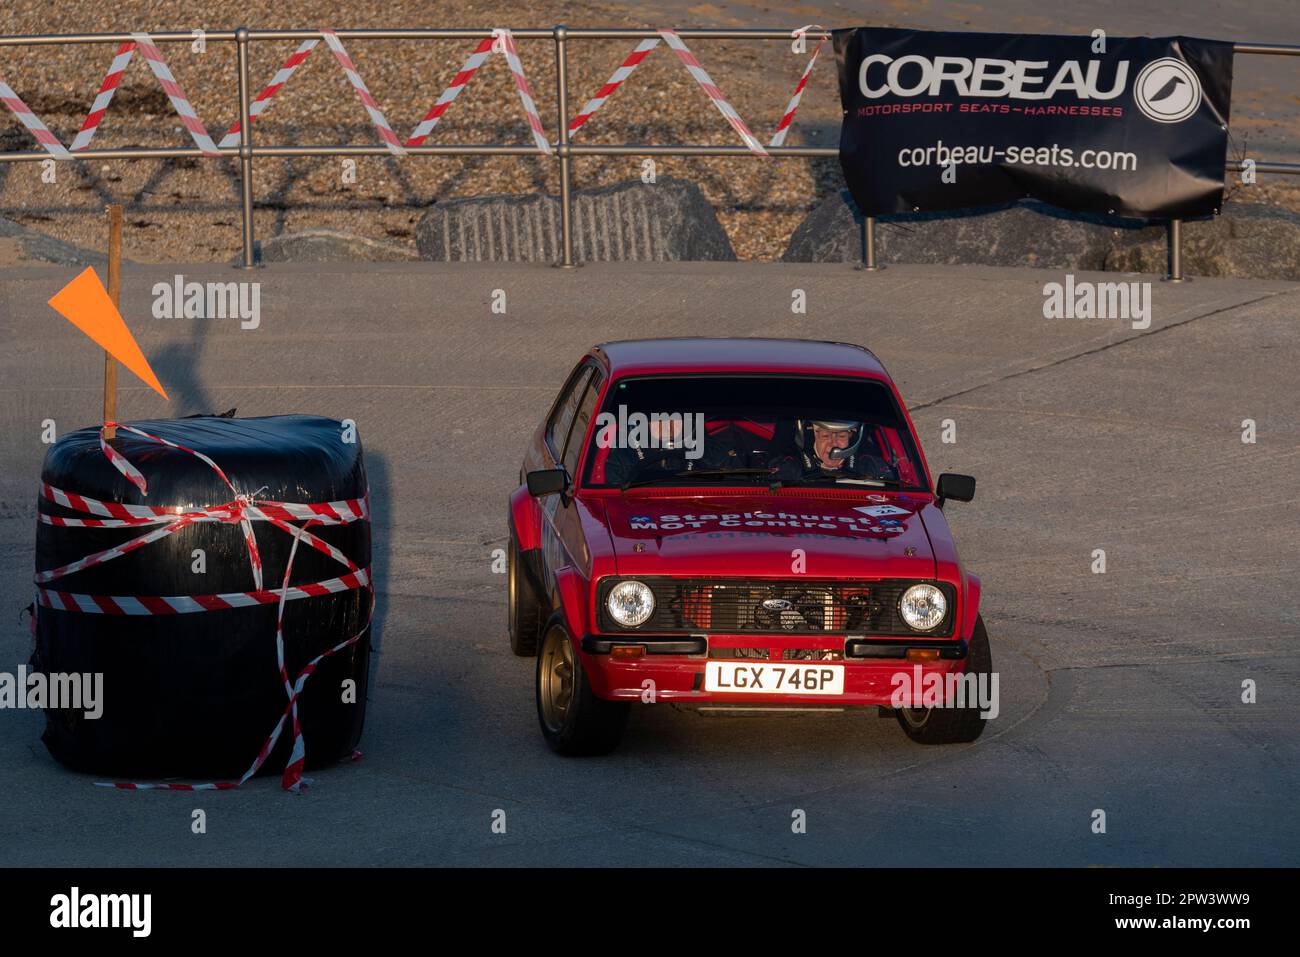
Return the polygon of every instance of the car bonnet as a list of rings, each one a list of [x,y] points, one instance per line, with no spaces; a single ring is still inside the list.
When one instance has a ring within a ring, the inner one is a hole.
[[[660,494],[606,497],[606,517],[620,575],[747,576],[780,577],[801,573],[816,577],[901,577],[932,578],[936,574],[933,553],[919,510],[932,499],[927,495],[890,494],[814,496],[802,491],[798,494],[664,496]]]

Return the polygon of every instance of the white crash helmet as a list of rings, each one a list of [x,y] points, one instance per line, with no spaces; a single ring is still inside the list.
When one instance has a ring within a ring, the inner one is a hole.
[[[833,419],[798,419],[795,423],[795,439],[800,451],[807,452],[813,450],[813,428],[819,428],[830,431],[847,431],[851,433],[849,444],[845,447],[832,449],[829,456],[834,462],[852,458],[856,453],[864,434],[863,423],[858,421]]]

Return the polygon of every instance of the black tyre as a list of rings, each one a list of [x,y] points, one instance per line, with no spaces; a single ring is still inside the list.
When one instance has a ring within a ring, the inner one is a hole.
[[[981,735],[987,722],[981,715],[981,708],[977,704],[973,707],[953,708],[902,708],[895,711],[898,722],[910,739],[921,744],[944,744],[973,742]],[[968,648],[967,671],[986,676],[992,673],[991,655],[986,632],[982,617],[978,617]]]
[[[592,691],[569,636],[557,617],[546,628],[538,656],[536,686],[537,710],[543,736],[552,750],[562,755],[587,756],[605,754],[613,750],[621,740],[630,710],[629,703],[600,699]]]
[[[507,556],[508,600],[508,627],[511,649],[517,656],[530,657],[536,655],[538,637],[542,621],[542,606],[521,567],[518,545],[515,533],[512,528],[509,537]]]

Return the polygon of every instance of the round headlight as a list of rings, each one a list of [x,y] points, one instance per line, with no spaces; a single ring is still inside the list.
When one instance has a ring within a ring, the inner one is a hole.
[[[639,626],[650,618],[655,608],[655,600],[651,589],[643,583],[635,580],[628,580],[619,583],[611,590],[607,598],[607,608],[610,614],[619,625],[630,628]]]
[[[940,589],[930,584],[917,584],[908,588],[903,594],[899,602],[899,611],[904,621],[913,629],[919,631],[928,631],[937,627],[945,618],[947,607],[945,596]]]

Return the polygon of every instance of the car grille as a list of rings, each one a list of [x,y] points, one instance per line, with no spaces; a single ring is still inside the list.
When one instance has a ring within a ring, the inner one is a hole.
[[[897,611],[898,598],[915,580],[847,581],[690,579],[643,577],[637,579],[652,589],[657,603],[650,619],[635,629],[622,628],[609,616],[604,599],[620,578],[602,579],[598,592],[598,621],[603,632],[646,632],[794,634],[850,633],[889,636],[910,636],[918,634],[903,622]],[[937,583],[948,599],[948,614],[943,623],[927,635],[950,636],[956,600],[950,585]]]
[[[708,649],[708,656],[713,659],[738,660],[830,661],[844,661],[844,653],[842,649],[805,648],[793,648],[777,649],[777,657],[773,659],[772,649],[765,647],[721,647],[713,646]]]

